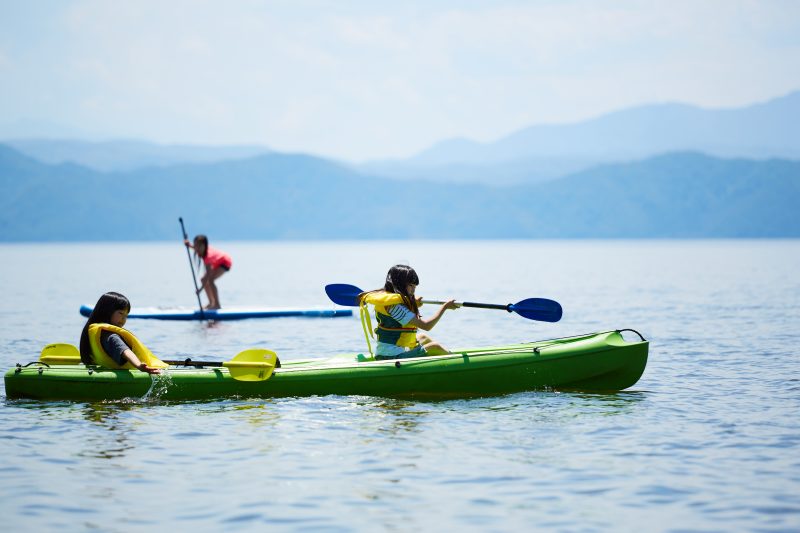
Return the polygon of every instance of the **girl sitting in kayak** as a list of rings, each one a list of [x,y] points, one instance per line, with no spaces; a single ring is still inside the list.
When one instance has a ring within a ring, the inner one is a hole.
[[[446,310],[459,307],[454,300],[447,300],[429,319],[422,319],[419,310],[419,300],[415,295],[415,289],[419,283],[419,279],[414,269],[406,265],[395,265],[388,271],[384,288],[359,294],[359,298],[362,308],[362,320],[366,331],[371,331],[366,304],[372,304],[375,308],[375,313],[378,325],[375,330],[377,337],[375,352],[375,359],[395,359],[448,354],[448,350],[428,336],[423,333],[417,333],[418,329],[429,331],[436,325]]]
[[[107,292],[99,298],[82,331],[80,339],[80,351],[81,361],[86,365],[95,365],[111,368],[135,369],[152,374],[159,374],[161,369],[169,366],[158,359],[130,332],[123,328],[130,310],[130,301],[123,295],[116,292]]]
[[[199,291],[205,289],[209,302],[205,309],[213,310],[221,308],[217,287],[215,281],[231,268],[232,262],[230,255],[209,245],[207,236],[201,234],[194,237],[194,245],[187,240],[183,241],[188,248],[193,248],[198,260],[202,259],[206,271],[201,280]]]

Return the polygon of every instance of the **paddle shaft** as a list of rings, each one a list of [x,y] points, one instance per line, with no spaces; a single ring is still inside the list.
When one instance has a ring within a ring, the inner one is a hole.
[[[248,362],[240,363],[228,361],[227,363],[222,361],[196,361],[191,359],[179,360],[165,360],[163,362],[171,366],[182,366],[205,367],[221,367],[225,366],[252,367],[262,366],[264,364]]]
[[[187,256],[189,262],[194,286],[196,290],[196,295],[200,311],[200,315],[201,319],[205,319],[202,303],[199,294],[199,288],[197,284],[196,275],[194,270],[191,255],[188,244],[184,247],[186,248]],[[179,221],[180,223],[184,241],[188,241],[188,236],[184,224],[182,217],[179,217]]]
[[[163,362],[171,366],[189,366],[197,368],[206,367],[232,367],[251,368],[271,366],[264,363],[245,362],[227,361],[229,362],[217,361],[195,361],[190,359],[188,360],[163,360]]]
[[[212,367],[223,367],[223,361],[196,361],[189,359],[185,360],[163,360],[163,362],[171,366],[188,366],[201,367],[205,366]]]
[[[456,302],[457,305],[461,307],[466,307],[488,309],[492,309],[505,310],[512,313],[512,308],[513,304],[502,305],[498,304],[477,303],[471,302]],[[444,304],[444,301],[440,301],[424,300],[423,298],[422,302],[428,304]]]

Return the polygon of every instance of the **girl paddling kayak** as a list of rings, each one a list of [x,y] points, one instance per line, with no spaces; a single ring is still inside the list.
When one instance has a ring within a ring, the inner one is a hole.
[[[418,332],[419,328],[429,332],[438,322],[446,310],[459,307],[452,299],[443,303],[429,319],[423,319],[419,311],[420,299],[415,296],[415,290],[419,283],[418,275],[409,265],[395,265],[388,271],[384,288],[362,293],[358,296],[362,311],[362,322],[368,335],[368,345],[372,329],[366,304],[373,304],[378,325],[374,332],[377,336],[374,359],[395,359],[448,354],[448,350],[425,334]]]
[[[199,261],[201,259],[205,266],[206,271],[201,279],[201,283],[198,292],[204,289],[209,300],[208,305],[204,308],[211,310],[221,308],[218,291],[215,281],[225,273],[229,271],[232,266],[232,260],[230,255],[209,245],[207,236],[200,234],[195,237],[193,244],[186,240],[183,242],[187,247],[192,248]]]

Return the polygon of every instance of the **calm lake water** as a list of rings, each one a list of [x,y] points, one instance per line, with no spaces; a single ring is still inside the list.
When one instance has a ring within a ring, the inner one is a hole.
[[[216,243],[234,256],[234,267],[219,283],[223,306],[328,306],[323,285],[335,282],[378,288],[391,264],[409,261],[421,275],[420,296],[507,304],[529,297],[549,297],[563,304],[565,318],[555,325],[535,322],[501,312],[463,309],[446,314],[431,336],[449,346],[502,344],[620,328],[635,328],[651,341],[650,361],[642,379],[630,390],[615,394],[534,392],[487,398],[434,402],[336,396],[270,400],[239,399],[213,402],[169,404],[137,400],[121,403],[28,402],[3,400],[0,406],[0,514],[4,530],[199,531],[231,530],[438,531],[455,528],[472,531],[800,531],[800,241],[516,241],[424,242]],[[3,369],[36,359],[47,342],[77,342],[84,320],[77,309],[110,289],[125,293],[135,306],[195,305],[185,249],[178,243],[0,245],[0,362]],[[194,323],[130,320],[127,325],[158,355],[226,358],[249,346],[275,349],[283,360],[364,350],[363,335],[357,318],[286,319],[227,322],[211,326]]]

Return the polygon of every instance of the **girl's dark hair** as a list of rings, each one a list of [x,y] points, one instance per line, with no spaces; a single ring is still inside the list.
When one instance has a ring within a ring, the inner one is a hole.
[[[195,254],[199,255],[196,248],[198,243],[202,243],[204,246],[204,254],[200,257],[205,257],[208,251],[208,239],[206,235],[202,234],[199,234],[194,238]]]
[[[94,363],[92,356],[88,333],[89,326],[98,323],[110,323],[111,317],[114,312],[120,310],[130,311],[130,301],[123,295],[116,292],[107,292],[100,297],[94,307],[81,333],[80,340],[80,351],[81,361],[87,365]]]
[[[409,284],[419,285],[419,279],[417,274],[413,268],[407,265],[395,265],[388,270],[384,287],[385,292],[401,294],[404,303],[415,315],[419,316],[419,311],[416,299],[409,294],[407,288]]]
[[[206,256],[208,252],[208,239],[206,235],[202,234],[197,234],[194,239],[194,252],[198,268],[199,268],[203,260]],[[202,255],[198,253],[197,248],[198,243],[203,243],[203,253]]]

